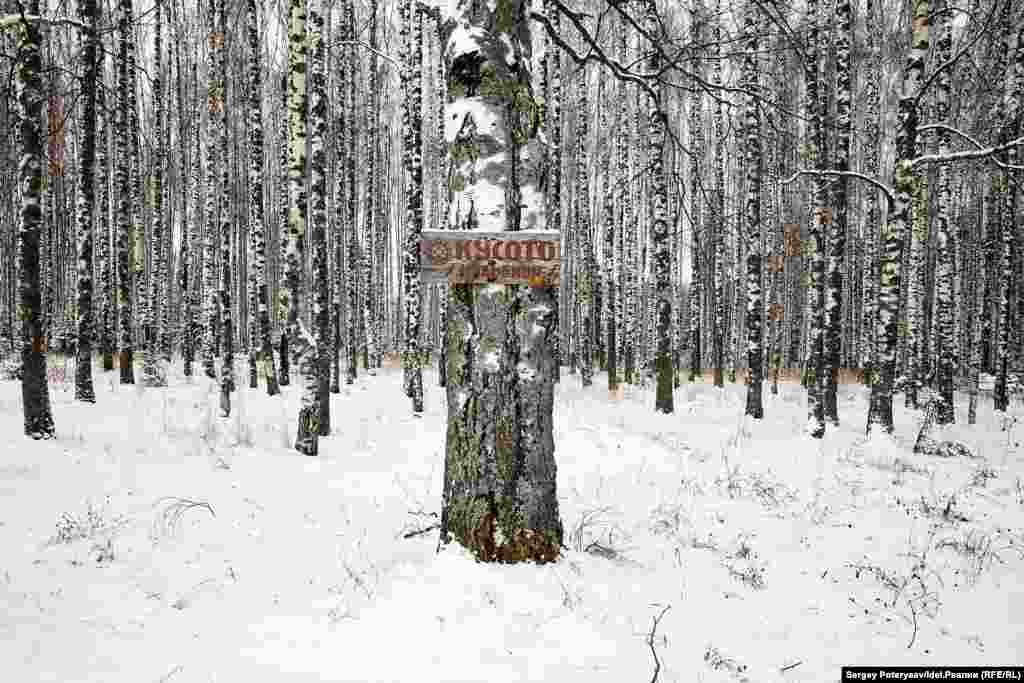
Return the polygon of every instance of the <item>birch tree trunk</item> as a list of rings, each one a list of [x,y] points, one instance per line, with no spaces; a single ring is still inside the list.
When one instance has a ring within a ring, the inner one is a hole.
[[[404,65],[405,103],[403,111],[403,163],[405,174],[405,241],[403,259],[403,284],[405,321],[403,362],[407,395],[411,398],[413,413],[418,415],[423,412],[422,354],[419,342],[421,327],[421,309],[422,299],[419,269],[420,265],[419,242],[423,226],[422,114],[422,26],[418,9],[411,0],[402,0],[403,32],[407,37],[406,61]]]
[[[81,101],[83,109],[81,120],[82,130],[82,149],[80,155],[80,176],[81,186],[78,193],[77,210],[77,325],[75,399],[87,403],[96,403],[92,377],[93,303],[93,253],[95,178],[94,173],[96,142],[96,111],[97,57],[98,37],[97,33],[98,15],[95,0],[85,0],[78,6],[79,19],[90,28],[84,37],[83,55],[84,69]]]
[[[936,421],[939,426],[955,422],[954,397],[954,377],[956,358],[955,342],[953,285],[955,277],[951,239],[952,192],[949,166],[944,164],[937,169],[938,210],[936,217],[936,248],[937,254],[934,315],[937,319],[936,329],[937,363],[936,382],[940,400],[937,406]],[[952,56],[952,25],[949,6],[940,0],[939,38],[936,57],[939,64],[945,64]],[[938,77],[936,93],[936,120],[948,121],[950,109],[951,85],[950,69],[945,69]],[[938,131],[938,154],[948,154],[951,150],[950,134],[945,131]]]
[[[102,359],[103,372],[114,370],[115,329],[116,319],[112,262],[117,252],[111,249],[111,237],[113,230],[110,208],[110,124],[113,119],[108,113],[105,76],[106,52],[98,49],[98,59],[96,84],[105,84],[97,90],[97,168],[100,175],[98,185],[98,218],[96,222],[100,285],[99,326],[99,349]]]
[[[234,358],[234,318],[232,308],[232,241],[232,206],[230,188],[229,140],[230,120],[228,116],[227,83],[227,53],[225,46],[227,21],[226,0],[217,0],[217,28],[220,46],[215,53],[216,72],[218,76],[218,93],[220,97],[219,119],[210,117],[220,127],[220,145],[221,163],[220,186],[221,198],[219,214],[220,218],[219,311],[222,362],[220,382],[220,405],[222,417],[229,417],[231,408],[230,395],[235,389]]]
[[[747,237],[746,276],[746,340],[748,375],[748,387],[745,414],[757,419],[763,419],[762,387],[763,383],[763,312],[761,234],[761,174],[762,152],[758,92],[759,88],[758,47],[758,8],[755,2],[749,2],[744,9],[743,26],[744,55],[743,74],[747,93],[743,115],[746,183],[746,195],[745,217]]]
[[[155,166],[153,188],[154,210],[154,223],[152,238],[154,247],[148,296],[149,302],[148,328],[145,335],[144,384],[148,387],[166,386],[166,377],[160,368],[161,356],[160,341],[163,337],[163,327],[160,323],[160,296],[162,280],[158,271],[158,264],[162,261],[160,245],[163,239],[163,174],[162,169],[164,161],[163,135],[164,109],[162,83],[162,35],[163,31],[162,16],[162,0],[155,0],[154,8],[155,18],[155,36],[154,45],[155,65],[153,81],[155,112]]]
[[[811,204],[815,208],[810,230],[808,298],[809,319],[808,348],[805,378],[808,394],[808,414],[807,433],[814,438],[823,438],[825,431],[824,412],[823,349],[825,266],[824,255],[825,233],[830,211],[822,205],[825,200],[824,182],[816,177],[812,182]],[[813,146],[817,168],[823,168],[825,152],[822,131],[822,110],[820,105],[819,58],[819,25],[818,0],[807,0],[807,14],[810,25],[806,60],[804,65],[806,88],[806,105],[808,116],[808,141]]]
[[[714,180],[712,220],[713,230],[713,265],[712,269],[714,317],[712,350],[713,360],[713,379],[715,387],[724,388],[725,338],[723,263],[725,256],[724,242],[725,230],[724,212],[725,208],[725,131],[723,121],[722,104],[716,100],[712,102],[713,112],[713,134],[715,138],[714,163]],[[722,0],[717,0],[712,27],[712,85],[722,85],[721,49],[721,18],[719,14],[722,7]]]
[[[864,236],[863,287],[863,317],[861,347],[862,353],[860,360],[866,383],[870,384],[875,374],[876,358],[877,290],[879,281],[878,258],[878,242],[881,214],[877,188],[869,187],[866,193],[866,211]],[[878,177],[881,137],[881,101],[879,83],[881,76],[881,65],[878,24],[874,9],[874,0],[867,0],[866,21],[869,53],[866,60],[864,87],[866,101],[864,150],[863,155],[864,173],[870,177]]]
[[[827,264],[827,287],[825,304],[824,375],[824,415],[833,425],[838,426],[837,384],[841,358],[843,330],[842,322],[844,281],[843,277],[848,225],[848,183],[845,177],[835,178],[833,193],[834,203],[834,214],[829,233]],[[848,171],[850,166],[852,121],[851,52],[853,29],[851,0],[837,0],[835,7],[836,52],[836,143],[834,168],[842,172]]]
[[[891,435],[893,428],[892,393],[896,369],[897,333],[897,321],[904,237],[909,226],[910,204],[917,180],[912,168],[912,159],[915,152],[918,120],[917,97],[922,84],[929,41],[929,0],[913,0],[911,45],[903,71],[897,123],[896,151],[893,171],[894,195],[889,214],[889,221],[882,231],[881,277],[878,295],[878,317],[876,331],[879,374],[871,388],[871,399],[867,423],[868,435],[877,428]]]
[[[346,169],[348,193],[347,200],[348,233],[346,237],[347,253],[346,283],[347,305],[346,309],[347,361],[346,383],[352,385],[357,376],[358,320],[358,290],[357,213],[356,158],[356,104],[357,52],[353,43],[355,35],[354,0],[346,0],[345,5],[345,34],[348,44],[346,52],[347,63],[346,90],[346,109],[348,113],[349,129],[346,136],[347,162]]]
[[[651,233],[653,255],[652,264],[654,293],[656,300],[656,388],[655,411],[668,414],[674,413],[673,388],[673,369],[671,327],[672,314],[670,241],[667,217],[668,192],[664,166],[664,147],[666,136],[667,118],[664,112],[665,98],[659,86],[650,104],[648,127],[648,152],[651,163],[650,171],[651,203]],[[663,38],[654,0],[648,0],[645,10],[645,23],[649,35]],[[647,67],[650,73],[657,73],[661,68],[660,53],[653,44]]]
[[[441,522],[441,543],[458,541],[483,561],[554,561],[559,555],[563,534],[558,512],[552,417],[554,312],[557,305],[552,288],[457,285],[450,287],[446,343],[448,423]],[[485,4],[460,4],[444,28],[449,79],[446,136],[453,176],[449,223],[453,227],[509,230],[545,228],[544,201],[537,187],[540,156],[537,138],[539,114],[530,84],[529,3],[524,0],[501,0],[493,10]]]
[[[331,336],[329,306],[326,198],[327,194],[325,141],[327,133],[327,110],[324,26],[320,0],[309,0],[309,24],[307,31],[313,52],[313,59],[309,91],[311,95],[310,113],[312,128],[310,138],[311,205],[312,211],[312,323],[316,354],[317,401],[318,405],[317,433],[321,436],[329,436],[331,432],[330,405],[330,342]]]
[[[319,391],[317,371],[318,350],[315,341],[303,322],[300,309],[305,298],[302,273],[305,256],[304,234],[307,210],[306,168],[307,108],[306,83],[308,43],[305,0],[288,0],[288,92],[289,198],[288,213],[289,227],[284,282],[279,294],[281,309],[287,321],[287,333],[292,351],[298,360],[302,385],[301,402],[295,447],[300,453],[311,456],[318,455],[319,411],[318,401]]]
[[[276,370],[274,361],[268,300],[266,245],[266,228],[264,220],[264,159],[263,150],[264,142],[262,112],[262,44],[259,28],[259,16],[256,0],[247,0],[248,26],[248,38],[250,54],[249,95],[248,107],[249,121],[249,179],[250,223],[249,227],[254,245],[252,266],[255,270],[259,344],[260,350],[259,355],[264,368],[268,395],[273,396],[279,393]]]
[[[41,202],[45,160],[42,124],[42,103],[46,101],[43,91],[41,50],[42,46],[42,31],[38,24],[22,18],[16,28],[15,44],[20,57],[15,80],[15,93],[19,106],[20,122],[21,158],[19,164],[19,181],[22,187],[18,241],[19,316],[21,320],[22,397],[25,435],[37,440],[55,438],[55,431],[47,382],[43,331],[41,323],[40,264],[40,234],[45,219]],[[30,14],[39,15],[39,0],[32,0],[29,8]]]
[[[691,276],[689,294],[690,318],[690,370],[689,381],[696,382],[702,375],[702,350],[701,337],[703,330],[702,320],[704,311],[703,300],[705,296],[702,270],[704,266],[702,255],[705,237],[702,231],[702,189],[701,164],[703,152],[691,154],[690,189],[690,214],[692,239],[691,248]],[[689,129],[692,150],[703,150],[703,94],[695,94],[690,98]],[[694,45],[701,45],[703,38],[704,7],[701,0],[695,0],[691,14],[691,40]],[[692,67],[694,73],[703,78],[703,62],[695,55]]]
[[[117,304],[119,328],[119,363],[121,384],[134,384],[132,324],[132,295],[129,271],[129,250],[133,247],[131,243],[132,229],[131,201],[132,191],[130,172],[129,140],[130,132],[130,110],[134,105],[134,93],[129,92],[129,63],[132,17],[132,0],[120,0],[118,68],[118,102],[117,167],[116,187],[117,195]]]
[[[579,68],[576,130],[575,226],[578,248],[577,256],[578,278],[573,296],[579,307],[579,357],[581,382],[584,388],[593,385],[593,330],[592,321],[594,297],[594,267],[593,246],[591,238],[588,141],[589,125],[587,69]]]

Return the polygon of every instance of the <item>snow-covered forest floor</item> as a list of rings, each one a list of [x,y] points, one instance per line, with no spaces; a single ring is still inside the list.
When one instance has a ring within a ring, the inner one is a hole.
[[[22,438],[19,383],[0,381],[0,635],[3,680],[12,682],[459,681],[647,682],[659,666],[657,681],[834,681],[842,664],[1019,664],[1024,646],[1024,423],[1002,432],[986,399],[976,427],[966,427],[966,405],[959,405],[954,436],[971,445],[981,457],[954,461],[911,454],[919,414],[896,403],[896,446],[863,442],[866,400],[862,387],[840,386],[842,428],[818,443],[799,435],[806,421],[805,393],[792,383],[766,399],[766,420],[744,427],[742,385],[681,387],[671,417],[653,413],[653,388],[610,401],[602,375],[584,392],[577,376],[563,375],[554,407],[558,481],[567,550],[553,566],[478,564],[456,545],[437,553],[437,531],[418,532],[438,521],[446,412],[434,373],[425,374],[427,411],[413,419],[398,368],[360,379],[332,398],[333,436],[321,440],[321,457],[308,459],[291,450],[299,397],[294,381],[282,400],[245,387],[234,395],[234,416],[217,419],[217,392],[204,377],[188,384],[177,367],[166,391],[119,386],[114,373],[97,373],[97,405],[75,404],[72,383],[51,388],[58,439],[39,443]]]

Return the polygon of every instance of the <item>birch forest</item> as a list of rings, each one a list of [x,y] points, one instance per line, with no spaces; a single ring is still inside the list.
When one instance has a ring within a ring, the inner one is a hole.
[[[996,0],[0,0],[0,442],[0,547],[11,550],[0,599],[17,680],[826,681],[860,665],[1006,671],[1019,677],[1024,641],[1024,156],[1024,2]],[[535,242],[556,250],[558,279],[515,284],[425,277],[427,261],[456,254],[525,263]]]

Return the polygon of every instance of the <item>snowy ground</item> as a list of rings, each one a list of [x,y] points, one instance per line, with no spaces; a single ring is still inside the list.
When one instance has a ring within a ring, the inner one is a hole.
[[[167,391],[118,386],[113,373],[97,373],[97,406],[74,404],[70,384],[52,392],[59,439],[43,444],[21,439],[20,387],[0,381],[0,650],[4,681],[203,682],[375,681],[440,682],[558,681],[562,683],[651,681],[658,656],[659,681],[835,681],[843,664],[1021,664],[1024,651],[1024,448],[1024,424],[1002,432],[986,400],[978,427],[953,430],[983,457],[956,461],[911,455],[917,414],[897,407],[897,446],[862,442],[866,402],[861,387],[841,387],[842,429],[817,443],[798,435],[805,422],[805,401],[798,385],[766,400],[766,420],[747,429],[741,420],[743,387],[684,386],[677,391],[675,416],[655,415],[651,390],[610,402],[601,376],[587,392],[568,374],[558,389],[555,420],[561,510],[568,549],[554,566],[478,565],[457,546],[436,553],[437,531],[416,535],[439,510],[444,436],[444,396],[427,373],[427,413],[412,419],[398,370],[387,370],[331,397],[335,434],[321,442],[321,458],[306,458],[289,449],[299,399],[293,382],[282,401],[247,388],[235,395],[235,415],[226,423],[216,418],[216,395],[205,379],[186,384],[178,366]]]

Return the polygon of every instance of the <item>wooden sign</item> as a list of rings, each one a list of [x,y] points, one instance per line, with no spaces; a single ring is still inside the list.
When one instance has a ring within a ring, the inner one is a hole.
[[[421,278],[426,283],[446,281],[451,284],[516,284],[545,287],[558,285],[560,270],[559,232],[543,230],[509,232],[503,231],[483,231],[423,230],[420,241],[421,259]]]

